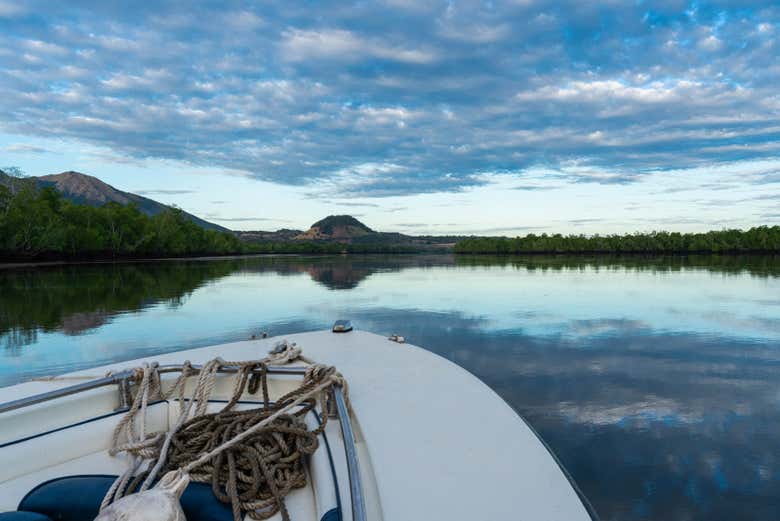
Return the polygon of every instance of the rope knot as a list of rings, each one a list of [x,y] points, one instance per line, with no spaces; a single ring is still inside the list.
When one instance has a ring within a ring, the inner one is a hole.
[[[336,367],[322,364],[314,364],[307,367],[304,377],[304,381],[307,383],[316,384],[323,382],[336,374]]]
[[[140,382],[143,378],[145,370],[146,369],[142,366],[143,367],[137,367],[133,369],[132,373],[129,378],[130,379],[134,381],[136,383]]]

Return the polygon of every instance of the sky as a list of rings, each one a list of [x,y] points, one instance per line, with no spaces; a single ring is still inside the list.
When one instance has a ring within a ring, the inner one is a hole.
[[[93,175],[116,187],[174,205],[234,230],[304,229],[327,214],[353,214],[374,229],[415,234],[613,233],[658,230],[692,231],[780,224],[780,5],[777,1],[693,2],[605,1],[422,2],[410,0],[375,2],[120,2],[72,0],[68,2],[0,0],[0,166],[17,166],[32,176],[74,170]]]

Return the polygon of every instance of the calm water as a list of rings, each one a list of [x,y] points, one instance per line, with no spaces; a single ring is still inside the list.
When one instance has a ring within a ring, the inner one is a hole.
[[[604,520],[780,519],[780,258],[532,258],[370,257],[283,257],[230,260],[91,265],[29,269],[0,270],[0,386],[34,377],[218,342],[243,339],[264,329],[274,334],[325,328],[338,318],[349,318],[360,328],[384,334],[397,333],[457,363],[482,378],[531,422],[562,460]]]

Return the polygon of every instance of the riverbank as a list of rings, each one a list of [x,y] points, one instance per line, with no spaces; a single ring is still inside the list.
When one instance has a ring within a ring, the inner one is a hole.
[[[249,251],[245,253],[205,254],[174,256],[169,255],[155,256],[70,256],[42,255],[38,257],[4,255],[0,253],[0,268],[62,265],[75,264],[125,263],[140,262],[167,261],[211,260],[269,256],[314,256],[323,255],[327,256],[340,255],[415,255],[452,254],[452,249],[430,249],[380,248],[349,248],[347,244],[334,248],[308,248],[288,249],[280,248],[273,250]]]
[[[0,270],[4,269],[23,268],[50,267],[74,265],[98,265],[143,263],[160,262],[183,261],[206,261],[229,260],[274,257],[295,257],[305,255],[298,253],[275,253],[271,254],[263,253],[252,253],[250,254],[218,255],[206,255],[187,257],[138,257],[70,260],[32,261],[25,262],[21,261],[15,262],[16,261],[6,262],[0,259]]]
[[[593,235],[529,234],[525,236],[512,238],[502,237],[477,237],[465,238],[457,243],[454,249],[455,253],[480,254],[531,254],[535,253],[578,254],[719,254],[723,253],[740,254],[750,253],[767,254],[780,252],[780,226],[758,226],[747,230],[729,229],[699,233],[685,233],[661,231],[616,235]]]
[[[688,269],[703,269],[725,273],[748,273],[758,276],[780,276],[780,253],[671,254],[623,253],[581,253],[569,254],[537,252],[526,254],[457,254],[450,252],[418,252],[402,254],[353,253],[349,254],[289,253],[226,255],[219,256],[209,255],[186,257],[163,257],[15,262],[0,262],[0,272],[16,269],[25,270],[40,268],[61,269],[84,267],[85,269],[107,266],[171,264],[207,263],[211,262],[234,265],[253,265],[255,260],[267,266],[274,266],[282,264],[299,265],[312,262],[325,262],[333,268],[333,273],[343,271],[345,266],[354,271],[355,267],[381,263],[393,265],[445,266],[462,267],[509,266],[520,269],[537,270],[585,269],[593,267],[597,269],[651,269],[659,271],[676,271]]]

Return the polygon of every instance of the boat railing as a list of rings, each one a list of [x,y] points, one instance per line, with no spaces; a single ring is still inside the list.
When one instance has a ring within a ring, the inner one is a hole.
[[[119,410],[129,408],[129,394],[130,384],[137,374],[134,370],[124,370],[119,372],[41,393],[6,402],[0,404],[0,414],[106,386],[117,385],[119,394]],[[333,396],[344,442],[350,488],[352,515],[353,521],[367,521],[366,510],[354,433],[342,387],[335,384],[333,391]],[[266,373],[274,375],[304,375],[307,368],[294,366],[266,366]],[[157,368],[159,374],[181,372],[185,366],[177,363],[177,365],[162,365]],[[217,370],[222,373],[237,373],[240,366],[226,365]],[[195,364],[188,366],[192,370],[198,371],[203,367]]]
[[[0,414],[17,409],[56,399],[90,390],[112,385],[117,385],[119,389],[119,405],[118,410],[128,408],[128,394],[129,384],[136,374],[134,370],[125,370],[103,377],[93,379],[68,386],[6,402],[0,404]],[[302,367],[269,366],[266,374],[293,375],[303,375],[306,369]],[[174,365],[160,365],[157,372],[162,373],[182,372],[184,365],[178,364]],[[239,370],[239,366],[228,366],[220,367],[219,372],[226,373],[234,373]],[[196,372],[202,367],[194,364],[189,367]]]

